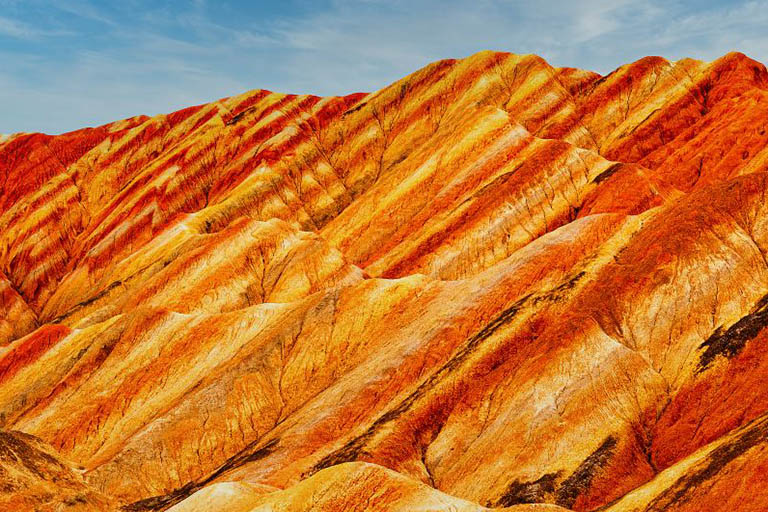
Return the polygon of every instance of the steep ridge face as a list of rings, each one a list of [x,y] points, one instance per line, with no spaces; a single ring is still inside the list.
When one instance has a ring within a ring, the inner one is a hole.
[[[90,488],[84,481],[79,471],[68,463],[59,459],[53,450],[35,437],[17,431],[0,431],[0,474],[2,481],[0,488],[0,509],[5,510],[33,510],[43,512],[51,512],[64,509],[81,512],[95,512],[112,509],[115,505],[109,499]]]
[[[375,93],[326,98],[256,91],[157,117],[139,117],[61,135],[17,134],[0,139],[0,436],[0,508],[50,510],[199,511],[462,510],[765,510],[768,506],[766,350],[768,335],[768,73],[763,65],[735,52],[710,63],[647,57],[606,75],[552,66],[537,56],[483,52],[464,59],[439,61]]]

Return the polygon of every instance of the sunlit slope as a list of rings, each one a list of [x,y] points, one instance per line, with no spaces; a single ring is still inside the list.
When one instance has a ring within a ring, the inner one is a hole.
[[[50,456],[82,467],[82,484],[105,509],[194,511],[228,507],[236,510],[464,510],[544,504],[575,510],[716,510],[731,490],[730,510],[768,508],[768,494],[760,478],[766,439],[761,425],[768,410],[766,339],[768,296],[768,75],[764,66],[738,53],[708,63],[647,57],[606,75],[552,66],[537,56],[484,52],[464,59],[439,61],[375,93],[329,98],[287,95],[258,90],[162,116],[136,118],[56,136],[18,133],[0,141],[0,427],[44,440]],[[43,506],[60,485],[43,473],[26,498]],[[0,472],[0,494],[12,496],[6,474]]]

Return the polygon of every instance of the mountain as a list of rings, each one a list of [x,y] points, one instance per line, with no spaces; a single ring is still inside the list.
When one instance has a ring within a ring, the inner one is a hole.
[[[735,52],[710,63],[647,57],[604,76],[571,68],[554,68],[538,56],[483,52],[464,59],[439,61],[375,93],[326,98],[256,91],[156,117],[138,117],[60,135],[14,134],[0,144],[0,506],[12,511],[22,484],[27,509],[153,511],[481,510],[505,507],[514,511],[755,511],[768,509],[768,328],[768,73],[763,65]]]
[[[5,510],[33,510],[43,512],[66,510],[73,512],[94,512],[113,509],[114,503],[104,496],[96,492],[85,483],[78,469],[66,462],[61,460],[51,448],[35,437],[19,432],[0,431],[0,509]]]

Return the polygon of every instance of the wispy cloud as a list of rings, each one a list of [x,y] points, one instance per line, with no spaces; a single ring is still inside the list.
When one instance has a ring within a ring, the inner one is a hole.
[[[101,9],[86,0],[57,0],[53,6],[53,9],[84,19],[101,23],[110,26],[114,26],[118,23],[114,20]]]
[[[63,36],[72,35],[73,31],[63,30],[51,30],[41,29],[21,21],[5,17],[0,16],[0,36],[25,40],[37,39],[47,37]]]
[[[606,73],[621,64],[650,54],[711,59],[732,50],[740,50],[758,59],[768,59],[768,0],[731,1],[704,5],[683,0],[540,0],[536,3],[517,0],[290,0],[279,2],[216,1],[198,0],[163,2],[143,0],[109,3],[86,0],[62,0],[51,6],[42,0],[1,0],[0,37],[9,43],[0,47],[0,112],[0,132],[37,130],[56,132],[142,113],[153,114],[259,87],[286,92],[336,94],[377,89],[436,59],[465,56],[485,48],[542,55],[556,65],[578,66]]]

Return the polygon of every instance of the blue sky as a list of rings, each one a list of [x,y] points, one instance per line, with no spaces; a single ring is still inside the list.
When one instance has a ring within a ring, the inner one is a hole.
[[[439,58],[464,57],[484,48],[541,55],[555,65],[568,65],[604,72],[646,55],[662,55],[672,60],[686,56],[710,60],[735,49],[764,62],[768,61],[768,0],[721,2],[689,2],[662,0],[388,0],[284,0],[280,1],[148,0],[99,1],[95,0],[0,0],[0,132],[37,131],[56,133],[140,114],[157,114],[258,88],[294,93],[335,94],[375,90]]]

